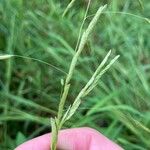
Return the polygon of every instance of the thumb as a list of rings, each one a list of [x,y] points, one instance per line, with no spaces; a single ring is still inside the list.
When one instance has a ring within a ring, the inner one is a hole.
[[[87,128],[83,127],[85,128],[79,128],[69,129],[63,130],[59,132],[59,136],[57,146],[58,149],[65,150],[105,150],[124,150],[116,144],[114,143],[103,135],[101,134],[97,131],[91,128]],[[50,148],[50,143],[51,139],[50,134],[46,134],[39,137],[33,139],[24,143],[15,149],[16,150],[49,150]]]

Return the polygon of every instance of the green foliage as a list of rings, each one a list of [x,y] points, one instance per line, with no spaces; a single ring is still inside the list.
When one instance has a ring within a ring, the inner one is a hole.
[[[55,117],[62,89],[60,81],[65,78],[72,58],[75,52],[74,51],[87,5],[86,1],[76,1],[63,18],[62,15],[69,1],[65,2],[50,0],[32,0],[28,1],[10,0],[0,0],[0,54],[20,55],[27,58],[15,57],[0,61],[0,132],[0,149],[12,149],[18,144],[17,141],[23,142],[25,140],[21,137],[16,138],[19,132],[23,134],[26,140],[45,133],[49,132],[50,117]],[[69,94],[66,103],[66,109],[72,104],[76,96],[87,82],[109,49],[114,49],[112,55],[121,55],[120,59],[115,64],[100,80],[92,93],[83,98],[83,102],[77,112],[72,119],[66,122],[65,127],[76,127],[87,126],[95,128],[119,144],[126,149],[136,150],[134,149],[145,150],[150,149],[149,139],[150,135],[149,131],[150,125],[150,121],[149,117],[150,113],[150,62],[149,21],[149,14],[150,4],[149,0],[134,0],[113,0],[108,2],[108,10],[102,14],[101,18],[87,43],[77,63],[73,78],[72,79]],[[92,1],[83,29],[85,28],[99,5],[103,5],[105,1]],[[40,63],[43,61],[51,65]],[[25,59],[30,57],[35,59]]]
[[[16,139],[16,145],[20,145],[21,144],[27,140],[25,136],[20,132],[18,132]]]

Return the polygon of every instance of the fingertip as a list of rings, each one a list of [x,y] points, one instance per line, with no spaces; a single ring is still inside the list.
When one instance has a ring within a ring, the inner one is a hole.
[[[105,150],[123,150],[122,148],[115,143],[113,142],[103,135],[96,130],[88,127],[85,127],[81,128],[76,128],[63,130],[59,132],[59,136],[57,146],[58,149],[80,150],[100,150],[98,149]],[[50,148],[51,134],[46,134],[39,137],[33,139],[27,142],[26,142],[15,149],[16,150],[49,150]]]
[[[28,141],[18,146],[15,150],[42,150],[40,149],[45,150],[49,150],[50,144],[50,134],[46,134],[44,135],[43,135]]]

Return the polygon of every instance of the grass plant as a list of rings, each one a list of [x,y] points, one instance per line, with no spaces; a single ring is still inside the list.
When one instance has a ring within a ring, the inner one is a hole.
[[[82,98],[89,94],[90,91],[97,85],[98,81],[101,77],[111,66],[114,62],[118,59],[119,55],[117,56],[103,69],[102,68],[105,64],[106,63],[108,58],[111,53],[111,51],[110,50],[104,59],[98,67],[90,79],[87,83],[81,90],[75,99],[72,105],[69,106],[65,113],[64,112],[64,108],[65,102],[67,98],[70,87],[70,80],[72,79],[73,73],[79,57],[84,48],[89,36],[93,30],[102,12],[106,7],[108,5],[103,5],[105,6],[100,7],[96,13],[92,20],[89,24],[86,30],[84,31],[78,46],[77,49],[77,50],[72,59],[67,76],[65,82],[63,86],[64,87],[63,90],[58,110],[58,115],[54,119],[52,118],[51,117],[52,136],[51,150],[56,150],[58,137],[59,131],[62,127],[63,124],[72,117],[72,115],[76,112],[78,108],[81,103]],[[66,13],[69,8],[70,8],[74,1],[72,1],[68,6],[65,11],[64,14]],[[89,6],[88,4],[87,11]]]

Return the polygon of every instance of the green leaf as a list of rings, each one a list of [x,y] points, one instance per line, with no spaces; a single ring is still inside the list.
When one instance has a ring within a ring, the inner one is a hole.
[[[25,142],[27,139],[23,133],[22,132],[18,132],[16,138],[16,145],[19,145]]]

